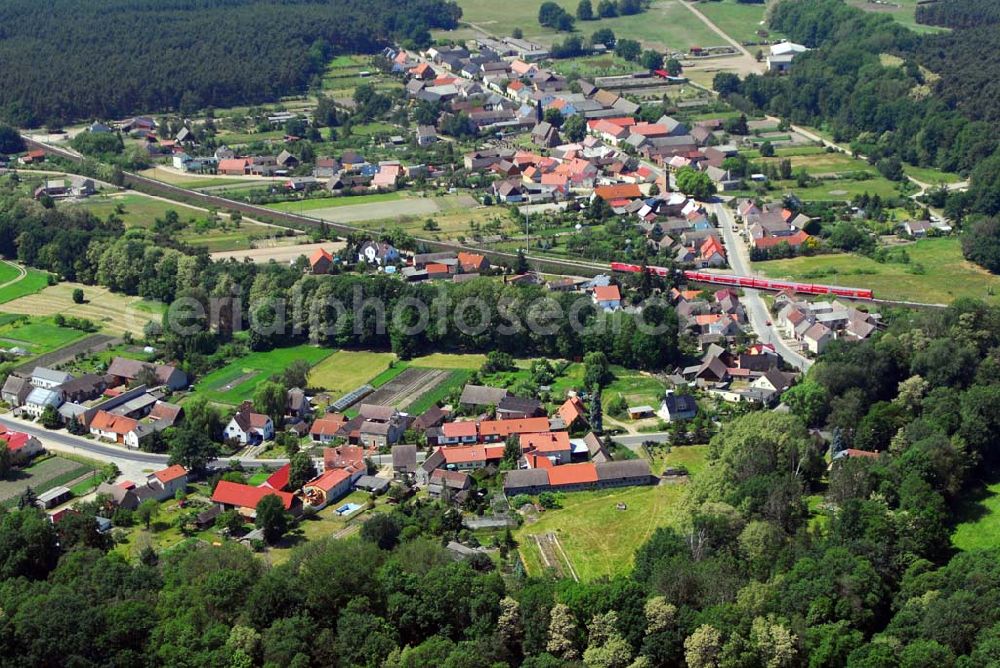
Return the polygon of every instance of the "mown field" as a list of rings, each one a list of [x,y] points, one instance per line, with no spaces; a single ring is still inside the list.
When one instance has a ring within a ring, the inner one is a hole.
[[[5,347],[16,346],[26,348],[33,355],[39,355],[62,347],[85,336],[85,332],[67,327],[60,327],[53,322],[52,318],[44,317],[29,317],[24,320],[0,327],[0,341]]]
[[[911,259],[909,264],[890,263],[880,264],[866,257],[850,254],[834,254],[755,263],[754,268],[772,278],[788,278],[855,287],[868,287],[873,289],[877,298],[894,299],[947,304],[959,297],[971,297],[995,302],[1000,291],[1000,278],[965,260],[962,256],[959,239],[953,237],[921,240],[904,246]],[[923,268],[923,274],[913,273],[918,264]]]
[[[767,7],[765,3],[755,4],[740,3],[735,0],[720,0],[722,1],[699,2],[696,7],[717,26],[733,39],[741,43],[760,42],[764,40],[757,34],[758,29],[768,31],[767,39],[772,40],[780,38],[781,34],[770,31],[764,24]],[[752,54],[755,49],[750,48]],[[767,52],[766,45],[763,49]]]
[[[160,321],[163,311],[163,304],[147,301],[139,297],[114,293],[102,287],[65,282],[49,286],[36,293],[14,299],[5,303],[2,308],[5,312],[38,316],[52,316],[57,313],[89,319],[110,334],[121,334],[128,330],[139,337],[148,321]],[[85,304],[76,304],[72,299],[72,293],[77,287],[84,290]]]
[[[849,4],[871,12],[888,14],[899,23],[918,33],[941,32],[947,29],[924,25],[916,23],[915,12],[918,0],[892,0],[892,4],[878,4],[864,0],[849,0]]]
[[[542,557],[534,537],[551,532],[556,535],[574,570],[583,581],[625,574],[632,569],[636,550],[661,526],[678,526],[684,521],[683,502],[685,483],[598,491],[558,494],[562,508],[542,513],[537,521],[525,524],[515,532],[521,556],[529,575],[542,575],[545,569]],[[693,477],[703,470],[706,446],[675,447],[670,454],[653,461],[653,473],[657,475],[664,466],[686,466]],[[617,510],[617,503],[626,503],[627,510]]]
[[[23,277],[19,278],[20,273],[16,267],[6,263],[0,263],[4,278],[0,282],[0,304],[1,304],[40,292],[48,286],[48,273],[30,268],[26,269]]]
[[[345,394],[370,381],[388,368],[390,363],[396,359],[395,353],[339,350],[324,359],[312,369],[309,378],[310,386],[327,390],[335,397]]]
[[[665,51],[686,50],[692,46],[710,46],[723,44],[723,40],[677,0],[655,0],[648,11],[641,14],[576,23],[576,29],[586,36],[599,29],[610,28],[618,39],[627,38],[639,40],[649,47]],[[463,12],[462,22],[501,36],[509,36],[514,28],[522,28],[525,38],[549,45],[563,39],[565,35],[539,25],[538,20],[539,1],[535,0],[515,0],[499,3],[488,0],[458,0]],[[555,0],[574,16],[578,0]],[[436,34],[449,35],[446,31]]]
[[[252,353],[239,358],[197,380],[195,394],[206,396],[212,402],[237,406],[243,400],[252,398],[257,385],[274,375],[279,374],[293,361],[305,360],[314,366],[332,354],[330,350],[306,344],[296,346]]]

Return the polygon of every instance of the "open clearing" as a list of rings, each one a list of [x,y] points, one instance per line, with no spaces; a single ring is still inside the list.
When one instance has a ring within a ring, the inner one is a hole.
[[[146,323],[150,321],[160,321],[162,314],[162,305],[144,300],[139,297],[114,293],[103,287],[82,285],[78,283],[65,282],[54,286],[50,286],[38,293],[18,298],[3,304],[3,311],[38,316],[50,316],[57,313],[88,319],[110,333],[119,334],[129,331],[140,337]],[[82,304],[75,304],[72,299],[72,291],[77,288],[83,289],[86,301]]]
[[[519,550],[529,575],[542,576],[545,570],[543,558],[534,536],[554,535],[577,575],[584,581],[624,574],[631,570],[635,552],[658,527],[679,523],[681,518],[680,506],[684,485],[662,485],[560,494],[562,509],[545,511],[537,522],[526,524],[515,532],[515,538],[519,543]],[[616,510],[617,503],[626,503],[625,511]]]
[[[58,486],[66,484],[92,471],[92,467],[61,457],[50,457],[37,462],[26,468],[21,470],[10,480],[0,480],[0,504],[8,505],[30,485],[36,495]]]
[[[575,23],[577,30],[586,36],[599,29],[610,28],[618,39],[627,38],[640,40],[648,47],[665,51],[686,50],[692,46],[711,46],[723,44],[723,40],[713,32],[678,0],[655,0],[647,11],[640,14]],[[526,39],[549,45],[564,38],[565,34],[540,26],[538,22],[539,1],[535,0],[512,0],[500,3],[489,0],[458,0],[463,11],[462,22],[500,36],[509,36],[514,28],[521,28]],[[557,4],[566,9],[571,15],[575,15],[578,0],[556,0]],[[449,32],[438,31],[437,36],[452,36]]]
[[[381,373],[396,359],[395,353],[387,353],[360,351],[338,350],[314,367],[309,376],[310,387],[323,388],[336,397],[345,394],[368,382]]]
[[[889,263],[881,264],[869,258],[852,254],[823,255],[755,263],[753,268],[773,278],[788,278],[855,287],[872,287],[877,298],[948,304],[959,297],[971,297],[995,303],[1000,292],[1000,276],[993,275],[963,258],[959,240],[953,237],[922,240],[896,248],[905,248],[911,259],[910,264]],[[910,273],[916,265],[922,265],[924,274]]]
[[[918,33],[942,32],[947,29],[919,24],[915,20],[915,11],[919,0],[894,0],[890,3],[875,3],[868,0],[851,0],[847,3],[870,12],[887,14],[901,24]]]
[[[333,222],[353,222],[390,220],[396,218],[420,216],[427,217],[447,211],[472,209],[480,205],[469,195],[451,195],[446,197],[428,198],[395,198],[356,204],[350,203],[354,198],[344,198],[344,205],[338,200],[336,205],[306,210],[305,215]],[[300,213],[299,209],[293,206],[298,203],[283,203],[285,210]],[[307,199],[302,205],[312,204]]]
[[[991,484],[987,484],[968,494],[963,499],[958,516],[963,520],[956,526],[952,536],[952,544],[957,548],[963,550],[986,549],[995,548],[1000,542],[1000,483],[996,482]]]
[[[207,396],[210,401],[223,404],[236,405],[246,399],[251,399],[258,384],[266,380],[273,374],[280,374],[292,361],[305,360],[313,366],[330,355],[330,350],[306,344],[293,347],[276,349],[270,351],[250,353],[199,379],[196,384],[196,393]]]

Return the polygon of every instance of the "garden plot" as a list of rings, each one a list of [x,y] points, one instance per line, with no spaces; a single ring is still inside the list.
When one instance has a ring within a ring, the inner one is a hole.
[[[380,388],[374,393],[365,399],[364,403],[383,405],[391,405],[400,408],[408,406],[416,401],[420,396],[428,393],[447,380],[452,372],[445,370],[410,367]]]

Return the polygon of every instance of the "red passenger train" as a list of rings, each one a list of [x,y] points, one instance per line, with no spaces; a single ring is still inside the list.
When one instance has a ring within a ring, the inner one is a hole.
[[[858,299],[870,300],[874,298],[872,289],[843,287],[778,280],[686,270],[682,272],[687,280],[693,281],[744,288],[748,288],[777,291],[788,290],[800,293],[816,295],[832,295]],[[641,265],[614,262],[610,265],[612,270],[629,273],[636,273],[641,271]],[[671,270],[661,267],[648,266],[647,270],[655,275],[667,276]]]

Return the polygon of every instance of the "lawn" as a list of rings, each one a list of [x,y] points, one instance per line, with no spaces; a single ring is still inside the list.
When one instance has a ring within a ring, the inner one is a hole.
[[[335,395],[345,394],[368,382],[385,371],[397,357],[392,353],[340,350],[328,357],[314,367],[309,376],[310,387],[322,388]]]
[[[654,0],[649,10],[640,14],[585,22],[577,22],[577,30],[587,35],[599,29],[610,28],[618,39],[627,38],[639,40],[649,47],[664,50],[686,50],[692,46],[710,46],[722,44],[723,40],[683,5],[681,0]],[[564,39],[565,34],[540,26],[538,22],[539,1],[535,0],[516,0],[500,3],[489,0],[458,0],[463,12],[462,21],[499,36],[509,36],[514,28],[521,28],[526,39],[533,40],[549,45]],[[555,0],[558,4],[574,15],[579,0]],[[438,33],[444,37],[450,33]]]
[[[57,313],[89,319],[111,334],[120,334],[128,330],[138,336],[142,335],[144,325],[150,321],[160,321],[162,316],[162,306],[135,296],[129,296],[111,292],[105,288],[68,282],[64,282],[53,286],[46,287],[39,292],[15,299],[4,304],[3,311],[38,316],[50,316]],[[71,299],[75,288],[83,289],[86,302],[78,305]]]
[[[275,374],[280,374],[292,361],[305,360],[313,366],[332,354],[330,350],[306,344],[263,352],[254,352],[237,359],[223,367],[206,375],[197,381],[196,388],[197,394],[207,396],[210,401],[235,406],[245,399],[251,399],[258,384]]]
[[[671,446],[669,452],[664,453],[664,448],[653,450],[651,461],[651,469],[654,474],[662,474],[664,469],[668,467],[678,467],[682,466],[687,469],[690,476],[695,477],[703,471],[706,465],[707,445],[690,445],[686,446]]]
[[[682,520],[681,503],[685,485],[662,485],[560,494],[562,509],[546,511],[536,522],[523,526],[514,533],[528,575],[541,576],[543,570],[538,548],[531,536],[554,532],[580,579],[585,581],[625,574],[631,570],[636,550],[647,540],[658,527],[679,524]],[[625,503],[628,509],[621,511],[616,509],[617,503]]]
[[[767,7],[764,3],[756,4],[748,4],[740,3],[735,0],[724,0],[709,2],[699,2],[696,7],[717,26],[733,39],[740,43],[759,42],[762,38],[756,34],[758,30],[765,30],[769,32],[768,39],[773,40],[779,38],[779,34],[771,32],[763,25]],[[751,54],[755,51],[751,48]]]
[[[26,348],[34,355],[39,355],[64,346],[86,335],[86,333],[76,329],[56,325],[51,318],[30,318],[8,326],[0,326],[0,342]]]
[[[277,210],[298,212],[378,202],[393,201],[403,198],[403,193],[396,191],[395,192],[379,193],[367,195],[315,198],[274,203],[264,205],[268,208]]]
[[[648,405],[657,408],[664,396],[665,385],[654,376],[637,371],[625,369],[621,367],[613,366],[611,370],[615,377],[602,392],[602,397],[605,407],[614,395],[622,394],[629,406]]]
[[[947,237],[922,240],[904,246],[912,260],[909,265],[894,263],[880,264],[866,257],[850,254],[823,255],[755,263],[754,268],[773,278],[791,278],[819,283],[872,288],[877,298],[947,304],[960,297],[972,297],[996,303],[996,294],[1000,293],[1000,278],[963,259],[958,238]],[[924,268],[924,274],[915,274],[908,270],[919,264]]]
[[[0,303],[6,303],[26,296],[35,294],[45,289],[48,285],[48,273],[33,269],[27,269],[26,275],[21,279],[4,287],[0,288]],[[3,281],[3,283],[16,278],[16,272],[15,275]],[[4,264],[3,267],[9,267],[9,265]]]
[[[959,516],[962,520],[955,528],[952,534],[952,544],[957,548],[963,550],[986,549],[994,548],[1000,545],[1000,481],[982,486],[966,496],[959,511]]]

